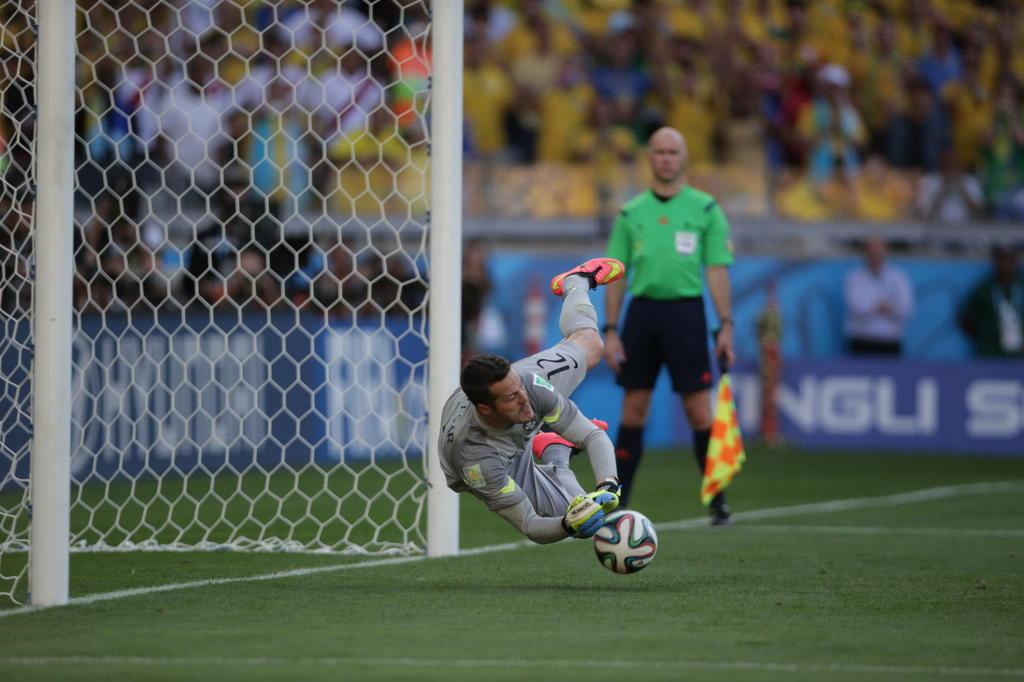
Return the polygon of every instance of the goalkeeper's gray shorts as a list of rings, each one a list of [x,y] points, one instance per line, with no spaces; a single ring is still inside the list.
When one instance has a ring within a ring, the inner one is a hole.
[[[552,444],[547,451],[561,449],[565,456],[557,461],[539,463],[530,452],[513,460],[513,467],[509,472],[510,477],[516,482],[539,515],[547,517],[554,517],[563,515],[572,499],[585,492],[578,482],[569,466],[569,447]]]

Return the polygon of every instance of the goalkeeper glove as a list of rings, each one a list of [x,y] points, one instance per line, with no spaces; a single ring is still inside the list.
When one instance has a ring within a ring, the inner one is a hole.
[[[607,514],[615,510],[618,506],[620,502],[621,486],[618,481],[612,480],[606,480],[598,485],[595,490],[595,493],[607,493],[611,496],[605,498],[606,501],[602,503],[604,513]]]
[[[577,496],[570,504],[566,513],[562,520],[562,525],[567,534],[576,538],[590,538],[603,526],[605,514],[605,505],[610,504],[617,505],[617,495],[608,491],[599,490],[585,495]]]

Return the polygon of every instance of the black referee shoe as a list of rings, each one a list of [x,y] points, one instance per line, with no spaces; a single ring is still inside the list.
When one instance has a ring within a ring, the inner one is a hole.
[[[732,515],[728,505],[724,503],[711,507],[710,512],[710,525],[714,527],[725,527],[733,525]]]

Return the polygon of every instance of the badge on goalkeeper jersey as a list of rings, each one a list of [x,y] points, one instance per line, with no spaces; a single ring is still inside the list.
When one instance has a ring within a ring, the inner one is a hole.
[[[475,464],[469,466],[463,467],[464,479],[467,484],[472,488],[482,488],[487,484],[479,464]]]

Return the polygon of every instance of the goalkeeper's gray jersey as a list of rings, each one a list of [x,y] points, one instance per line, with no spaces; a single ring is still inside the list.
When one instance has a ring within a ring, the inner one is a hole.
[[[574,403],[566,397],[579,385],[586,373],[585,359],[581,350],[571,343],[564,343],[513,364],[511,369],[520,375],[535,415],[534,419],[525,424],[515,424],[506,429],[495,429],[484,423],[466,395],[459,389],[448,400],[443,408],[439,441],[440,462],[449,487],[457,492],[470,492],[482,500],[494,511],[517,504],[525,498],[530,500],[537,512],[543,516],[562,515],[572,497],[559,482],[552,466],[534,463],[530,442],[543,425],[560,434],[580,414]]]

